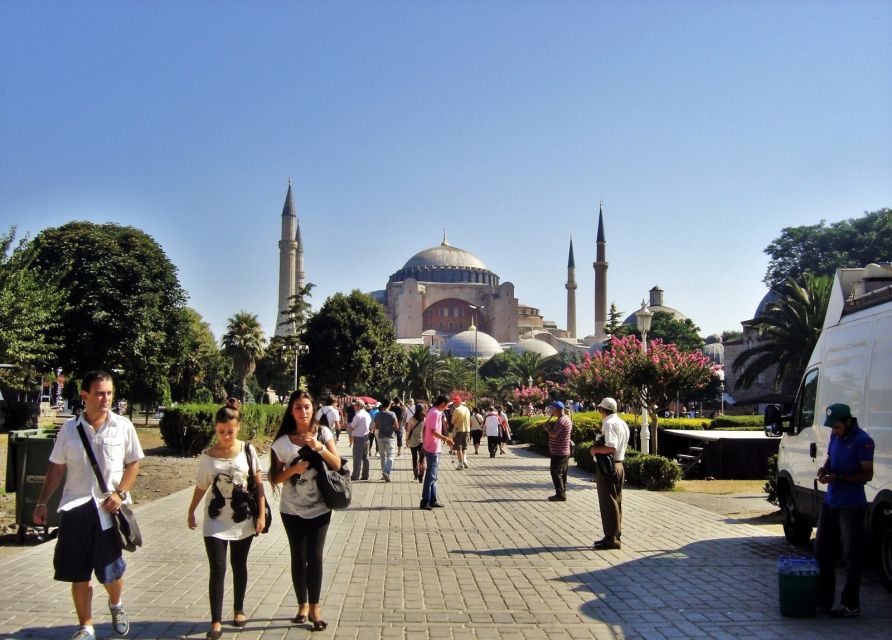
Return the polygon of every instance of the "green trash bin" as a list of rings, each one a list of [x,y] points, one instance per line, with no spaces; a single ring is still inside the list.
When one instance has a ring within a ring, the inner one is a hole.
[[[32,519],[34,509],[39,499],[41,489],[50,464],[49,457],[54,445],[58,433],[58,429],[31,429],[9,432],[7,459],[6,488],[7,493],[16,492],[16,508],[15,512],[19,540],[23,541],[28,528],[42,527],[46,535],[51,527],[58,527],[60,520],[58,508],[61,499],[63,480],[47,505],[47,524],[37,526]]]

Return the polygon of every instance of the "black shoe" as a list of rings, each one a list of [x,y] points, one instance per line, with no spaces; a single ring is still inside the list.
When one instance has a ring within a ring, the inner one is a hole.
[[[861,612],[860,607],[851,607],[844,605],[836,609],[831,610],[830,613],[831,617],[838,618],[849,618],[856,617],[860,616]]]
[[[425,501],[421,501],[420,505],[420,509],[427,510],[432,510],[432,506],[427,502]]]
[[[548,501],[556,502],[559,501],[566,501],[566,496],[552,495],[547,498]]]
[[[620,550],[622,545],[618,543],[614,543],[604,540],[594,544],[594,550]]]
[[[445,508],[445,505],[441,503],[437,502],[430,504],[430,507],[433,508]]]

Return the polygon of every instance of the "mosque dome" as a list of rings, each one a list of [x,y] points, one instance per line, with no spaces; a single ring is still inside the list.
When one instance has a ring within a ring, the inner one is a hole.
[[[504,351],[497,340],[485,332],[470,329],[455,334],[446,341],[441,350],[444,355],[461,358],[473,358],[475,354],[475,337],[476,339],[476,355],[483,360],[487,360]]]
[[[752,319],[761,319],[766,313],[768,305],[778,301],[781,297],[773,290],[769,290],[759,303]]]
[[[519,354],[530,352],[539,354],[543,358],[551,357],[558,354],[558,350],[546,342],[535,338],[533,339],[520,339],[519,342],[515,343],[510,346],[510,351]]]
[[[495,285],[499,284],[499,277],[489,270],[479,258],[470,252],[450,245],[444,233],[443,242],[437,246],[426,249],[415,254],[397,271],[390,276],[389,282],[401,282],[409,278],[422,282],[465,283]]]
[[[649,292],[650,300],[648,308],[652,313],[661,312],[669,313],[676,320],[683,322],[689,318],[676,309],[663,305],[663,295],[664,291],[658,286],[654,286]],[[634,311],[623,320],[623,324],[635,326],[637,323]]]

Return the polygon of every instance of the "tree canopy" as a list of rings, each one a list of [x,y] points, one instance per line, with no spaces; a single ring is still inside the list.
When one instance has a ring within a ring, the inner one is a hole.
[[[179,283],[176,269],[159,245],[147,234],[133,227],[77,221],[40,232],[33,241],[34,263],[44,281],[54,285],[61,293],[63,302],[59,314],[59,336],[61,344],[57,362],[67,371],[80,375],[92,369],[110,369],[119,371],[119,390],[133,399],[146,394],[158,396],[166,386],[169,370],[182,351],[189,324],[185,311],[186,296]]]
[[[705,344],[699,333],[700,329],[691,319],[687,318],[682,321],[675,318],[673,314],[665,311],[655,311],[651,323],[651,329],[648,333],[648,342],[658,339],[667,344],[673,344],[683,352],[692,352],[701,350]],[[624,324],[617,328],[612,335],[619,338],[634,335],[640,341],[642,336],[635,325]],[[608,349],[612,343],[608,341],[607,345]]]
[[[386,317],[382,306],[369,296],[355,290],[348,295],[338,293],[328,298],[316,314],[309,318],[305,324],[300,341],[308,347],[308,352],[301,357],[301,367],[308,379],[309,388],[317,394],[324,389],[347,393],[378,392],[390,389],[404,377],[406,355],[396,342],[393,325]]]
[[[0,371],[7,383],[13,386],[22,388],[40,372],[52,367],[55,354],[60,345],[56,337],[58,327],[58,313],[61,295],[53,285],[46,282],[32,266],[33,252],[24,240],[15,245],[15,227],[0,237],[0,363],[14,365],[15,369]]]
[[[862,217],[849,219],[827,225],[823,219],[819,224],[784,228],[779,238],[775,239],[764,251],[770,258],[764,281],[771,289],[779,285],[789,278],[800,282],[804,274],[809,273],[817,276],[834,274],[837,268],[863,266],[872,262],[890,261],[892,257],[892,209],[884,208],[873,212],[866,212]]]
[[[227,330],[222,339],[223,351],[232,358],[234,367],[235,387],[238,391],[240,399],[244,402],[247,396],[246,378],[254,372],[257,360],[265,353],[265,336],[257,315],[244,311],[240,311],[230,318],[227,324]]]

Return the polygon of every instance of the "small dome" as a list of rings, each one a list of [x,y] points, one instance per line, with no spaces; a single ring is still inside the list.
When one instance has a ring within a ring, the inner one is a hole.
[[[496,339],[485,332],[470,329],[458,333],[449,338],[443,346],[442,353],[453,357],[464,358],[473,358],[475,354],[475,336],[476,338],[476,351],[477,357],[483,360],[487,360],[504,351]]]
[[[510,351],[519,354],[530,352],[539,354],[543,358],[551,357],[558,354],[558,350],[546,342],[535,338],[533,339],[520,339],[520,341],[510,346]]]
[[[711,334],[706,338],[704,342],[708,345],[715,344],[722,344],[722,339],[721,335],[717,334]]]
[[[652,305],[647,308],[653,313],[660,312],[670,313],[676,320],[683,322],[688,319],[683,313],[673,308],[662,305]],[[623,324],[626,325],[636,326],[637,324],[635,313],[631,313],[624,321]]]
[[[760,319],[765,315],[768,305],[778,301],[781,297],[773,290],[769,290],[759,303],[752,319]]]

